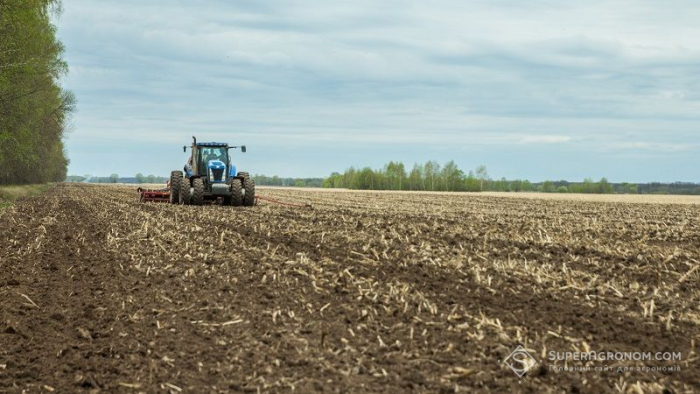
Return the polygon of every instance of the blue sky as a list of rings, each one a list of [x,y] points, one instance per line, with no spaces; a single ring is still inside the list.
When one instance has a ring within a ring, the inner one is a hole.
[[[492,177],[577,180],[606,176],[613,181],[700,181],[700,4],[696,1],[589,1],[583,2],[482,0],[470,1],[324,1],[310,0],[98,1],[64,0],[64,11],[57,23],[71,71],[61,82],[78,96],[78,107],[67,142],[71,174],[132,176],[137,173],[165,175],[185,164],[182,148],[192,137],[248,145],[248,153],[235,158],[239,169],[254,173],[298,177],[322,176],[354,166],[380,167],[389,160],[413,162],[455,160],[463,170],[486,164]]]

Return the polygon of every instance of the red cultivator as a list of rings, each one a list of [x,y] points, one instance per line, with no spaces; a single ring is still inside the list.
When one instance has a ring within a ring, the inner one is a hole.
[[[145,189],[138,187],[137,191],[140,195],[140,202],[151,202],[166,203],[170,203],[170,194],[171,192],[169,188],[157,189]],[[223,198],[218,198],[205,201],[205,204],[223,204]]]
[[[158,189],[144,189],[139,187],[137,190],[140,194],[140,202],[163,202],[165,203],[169,202],[170,192],[170,188]]]

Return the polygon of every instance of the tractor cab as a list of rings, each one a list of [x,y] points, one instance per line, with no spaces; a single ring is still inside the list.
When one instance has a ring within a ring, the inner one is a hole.
[[[193,167],[193,173],[211,183],[225,183],[227,179],[227,174],[226,170],[231,164],[227,144],[211,143],[197,143],[193,152],[193,163],[196,163],[196,172]],[[234,176],[235,176],[235,167],[232,167]],[[229,170],[228,175],[232,173]]]

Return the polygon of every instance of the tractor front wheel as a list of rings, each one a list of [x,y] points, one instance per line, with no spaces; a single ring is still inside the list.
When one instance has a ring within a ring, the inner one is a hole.
[[[243,203],[243,184],[240,179],[232,179],[230,189],[231,187],[231,191],[230,204],[233,206],[241,206]]]
[[[255,185],[253,179],[249,177],[245,177],[243,182],[243,186],[245,190],[244,198],[243,203],[244,206],[251,206],[255,205]]]
[[[192,204],[199,206],[203,205],[204,201],[204,181],[200,178],[195,178],[193,181],[193,187]]]
[[[170,189],[169,202],[172,204],[178,204],[180,197],[180,188],[183,176],[181,171],[172,171],[170,178]]]
[[[191,201],[190,181],[187,177],[183,177],[181,181],[179,193],[179,203],[183,205],[190,205]]]

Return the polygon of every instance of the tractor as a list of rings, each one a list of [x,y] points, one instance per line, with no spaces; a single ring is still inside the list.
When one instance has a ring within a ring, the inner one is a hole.
[[[171,204],[202,205],[206,202],[212,202],[221,201],[224,205],[239,206],[253,206],[255,202],[255,188],[254,181],[247,172],[236,172],[236,168],[231,161],[229,150],[240,148],[237,146],[230,146],[226,143],[212,142],[198,142],[193,135],[193,142],[190,148],[191,154],[185,166],[183,171],[172,171],[170,179],[169,201]],[[246,148],[243,144],[240,149],[242,153],[246,153]],[[187,152],[188,146],[183,146],[183,152]]]

